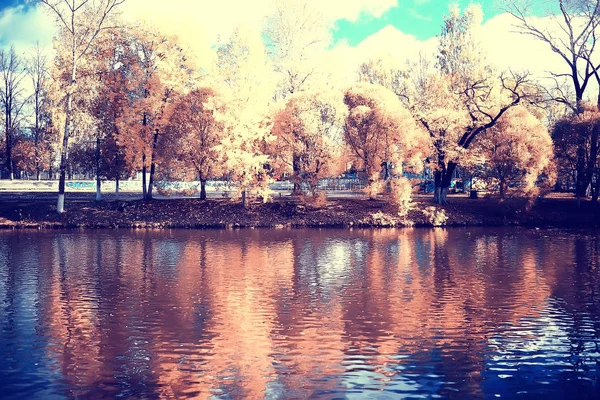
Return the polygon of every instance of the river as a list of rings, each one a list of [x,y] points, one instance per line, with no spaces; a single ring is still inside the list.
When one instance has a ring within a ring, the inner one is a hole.
[[[0,397],[13,399],[210,398],[222,399],[375,398],[600,398],[600,232],[515,229],[470,228],[466,229],[342,230],[92,231],[0,232]]]

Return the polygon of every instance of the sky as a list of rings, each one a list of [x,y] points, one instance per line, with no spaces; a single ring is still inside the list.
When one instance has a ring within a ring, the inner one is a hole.
[[[435,36],[439,34],[444,15],[448,12],[449,0],[305,0],[322,13],[332,27],[333,42],[330,49],[330,54],[341,68],[354,71],[359,63],[376,56],[389,55],[399,60],[415,57],[422,51],[433,53],[436,47]],[[168,34],[175,34],[192,50],[198,59],[209,59],[214,53],[214,46],[219,37],[226,38],[240,22],[249,27],[260,27],[269,11],[272,0],[145,0],[127,0],[122,9],[124,17],[137,20],[146,20]],[[514,18],[502,12],[497,6],[500,0],[453,0],[463,9],[472,2],[480,3],[484,17],[480,32],[480,40],[492,63],[500,69],[529,70],[535,77],[548,76],[547,70],[560,71],[564,68],[561,60],[544,45],[527,36],[517,33]],[[42,46],[51,48],[54,31],[53,19],[33,2],[25,0],[0,0],[0,47],[14,45],[18,52],[24,53],[38,40]]]
[[[439,34],[443,16],[448,10],[449,0],[350,0],[346,2],[334,0],[322,0],[321,3],[331,3],[333,8],[338,8],[338,11],[328,11],[333,16],[335,28],[333,34],[335,42],[344,41],[353,46],[357,45],[365,39],[388,25],[392,26],[405,33],[413,35],[418,39],[424,40]],[[22,38],[26,36],[37,36],[34,32],[24,33],[18,26],[28,17],[33,19],[32,15],[36,14],[31,8],[31,2],[24,0],[0,0],[0,40],[4,43],[14,38]],[[501,12],[496,6],[497,0],[482,0],[477,2],[482,5],[485,18],[489,19]],[[248,19],[253,19],[260,11],[261,6],[264,1],[250,1],[246,0],[234,1],[225,0],[220,3],[230,4],[253,3],[251,7],[245,6],[241,9],[251,8],[255,10],[248,13]],[[216,6],[201,6],[205,14],[220,14],[222,7]],[[139,14],[151,13],[155,9],[156,13],[164,7],[141,6],[140,2],[135,0],[129,1],[147,10]],[[182,7],[177,12],[185,13],[187,1],[172,0],[166,3],[171,5],[181,3]],[[459,0],[455,2],[464,7],[473,2],[473,0]],[[204,0],[199,0],[198,3],[208,3]],[[158,2],[150,0],[149,5]],[[9,32],[14,29],[18,32]]]
[[[397,0],[390,3],[395,3],[378,18],[363,12],[358,19],[354,21],[343,19],[336,21],[336,30],[334,34],[335,41],[345,40],[351,45],[356,45],[371,35],[389,25],[407,34],[411,34],[420,40],[426,40],[439,34],[444,15],[448,13],[449,1],[441,0]],[[484,0],[476,2],[481,5],[484,13],[484,21],[489,19],[501,13],[496,4],[497,0]],[[455,1],[461,8],[467,7],[474,0]]]

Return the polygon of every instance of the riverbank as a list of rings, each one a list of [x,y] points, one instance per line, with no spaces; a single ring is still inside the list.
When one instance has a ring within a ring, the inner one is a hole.
[[[252,203],[245,209],[239,203],[226,199],[201,201],[197,199],[182,199],[145,201],[97,202],[89,200],[79,200],[66,203],[67,212],[61,215],[56,214],[54,204],[47,202],[1,202],[0,207],[0,228],[9,229],[29,228],[34,229],[113,228],[182,228],[186,229],[219,228],[352,228],[459,226],[511,226],[573,228],[600,228],[600,215],[591,204],[585,202],[579,210],[574,199],[567,196],[556,196],[539,200],[531,209],[527,209],[525,200],[511,199],[500,202],[496,199],[469,199],[461,196],[449,198],[450,204],[444,207],[437,206],[429,199],[417,199],[412,210],[404,217],[398,216],[394,206],[380,200],[340,199],[329,201],[324,207],[315,207],[284,198],[267,203]]]

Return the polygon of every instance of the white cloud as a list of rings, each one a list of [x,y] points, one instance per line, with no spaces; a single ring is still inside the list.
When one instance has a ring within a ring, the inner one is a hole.
[[[377,18],[379,18],[389,9],[397,6],[397,0],[313,0],[315,6],[319,8],[327,18],[333,21],[341,19],[346,19],[350,21],[355,21],[363,14]]]
[[[273,0],[223,0],[209,3],[205,1],[191,0],[128,0],[123,7],[123,15],[130,19],[144,20],[156,26],[167,34],[178,36],[182,42],[190,47],[200,60],[212,57],[211,46],[216,42],[218,37],[227,38],[238,24],[242,24],[250,28],[260,29],[266,16],[270,14],[273,9]],[[320,11],[325,18],[332,24],[335,20],[346,19],[354,21],[364,14],[378,18],[387,10],[397,5],[397,0],[306,0],[311,6]]]
[[[543,80],[549,76],[548,70],[556,73],[567,72],[565,62],[545,44],[528,35],[521,34],[515,26],[515,21],[513,17],[507,14],[500,14],[483,23],[478,30],[480,42],[486,53],[488,61],[499,70],[528,71],[533,78]],[[406,60],[413,60],[417,58],[420,51],[429,56],[434,56],[437,45],[437,38],[432,38],[422,41],[409,34],[403,32],[392,25],[388,25],[365,39],[355,47],[349,47],[344,43],[333,50],[344,63],[345,74],[349,77],[350,71],[355,71],[360,63],[374,57],[382,57],[390,59],[394,64],[402,67],[406,64]],[[535,21],[547,27],[552,22],[550,18]],[[597,89],[590,88],[591,93]]]
[[[565,65],[564,61],[545,44],[529,35],[519,33],[513,17],[507,14],[502,14],[492,18],[483,24],[481,31],[481,41],[489,57],[489,61],[500,69],[527,70],[533,75],[539,78],[547,76],[547,71],[564,71]]]
[[[4,48],[13,45],[18,53],[28,53],[34,43],[39,42],[42,47],[51,47],[55,30],[53,20],[38,7],[32,7],[16,6],[18,7],[6,8],[0,12],[0,43]]]

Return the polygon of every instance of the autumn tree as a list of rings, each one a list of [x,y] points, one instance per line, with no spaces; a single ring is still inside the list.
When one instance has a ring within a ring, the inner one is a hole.
[[[129,133],[119,127],[119,119],[125,114],[125,109],[129,104],[130,84],[132,72],[131,67],[137,59],[130,44],[128,32],[122,28],[117,30],[106,30],[99,37],[97,43],[92,53],[93,57],[92,63],[96,72],[96,79],[95,83],[98,87],[97,93],[92,104],[92,112],[96,121],[95,137],[96,145],[95,158],[96,162],[97,200],[101,200],[101,178],[111,179],[115,180],[115,188],[117,199],[119,194],[119,184],[122,179],[131,177],[135,169],[135,158],[132,152],[127,152],[125,146],[126,137]]]
[[[514,192],[532,198],[540,193],[540,184],[543,182],[546,190],[552,186],[554,177],[553,164],[553,156],[554,152],[552,140],[548,130],[540,120],[523,106],[517,106],[509,110],[499,119],[497,124],[482,134],[474,148],[478,156],[479,176],[497,182],[500,198],[504,198],[509,193],[509,189],[514,188]]]
[[[265,51],[260,34],[241,26],[236,28],[230,38],[217,46],[217,59],[212,78],[224,97],[227,105],[227,112],[219,116],[225,130],[225,135],[218,150],[224,155],[224,166],[231,177],[239,186],[242,197],[242,202],[245,206],[248,191],[257,190],[264,201],[268,196],[269,188],[269,177],[266,168],[270,159],[264,152],[266,144],[271,140],[270,132],[272,124],[269,118],[269,113],[273,90],[273,82],[265,56]]]
[[[22,179],[23,172],[28,177],[36,172],[36,154],[35,156],[36,151],[34,143],[25,136],[19,136],[14,139],[14,143],[12,159],[14,164],[14,169],[19,173]]]
[[[39,0],[55,17],[62,34],[63,46],[68,49],[69,56],[64,67],[69,69],[68,80],[65,88],[64,111],[64,130],[61,151],[59,190],[57,205],[57,213],[64,213],[64,198],[69,138],[71,131],[73,105],[73,98],[76,94],[78,68],[83,58],[87,55],[100,32],[108,28],[111,24],[111,19],[117,8],[126,1],[124,0]]]
[[[218,147],[221,143],[224,133],[223,124],[215,118],[215,113],[223,112],[224,105],[212,88],[200,88],[180,97],[175,101],[168,126],[167,126],[161,146],[168,165],[179,169],[180,175],[189,178],[199,178],[201,185],[200,199],[206,200],[206,184],[208,179],[220,175],[222,171],[223,161]]]
[[[424,131],[417,126],[409,111],[405,108],[395,94],[382,86],[369,84],[358,84],[345,91],[344,102],[349,110],[344,129],[344,140],[361,168],[366,172],[371,197],[376,196],[379,187],[378,183],[391,177],[390,165],[395,166],[397,175],[401,176],[405,167],[420,169],[429,149],[428,139]]]
[[[124,115],[119,118],[120,129],[131,133],[124,142],[125,150],[129,155],[138,157],[142,170],[142,190],[144,198],[148,200],[152,199],[153,187],[157,156],[156,151],[159,139],[168,123],[170,107],[178,93],[185,91],[191,79],[192,70],[183,49],[177,43],[175,38],[166,36],[148,27],[132,27],[131,45],[136,58],[132,66],[129,98],[131,103],[126,107]],[[149,178],[147,183],[146,177],[149,166]]]
[[[23,117],[23,108],[27,101],[24,91],[23,79],[25,78],[25,71],[23,63],[21,59],[16,53],[14,47],[11,46],[9,51],[0,48],[0,72],[1,76],[0,97],[0,105],[4,114],[5,152],[5,170],[8,174],[9,179],[14,179],[14,166],[12,156],[13,150]]]
[[[535,101],[537,93],[536,88],[529,83],[526,75],[511,73],[497,73],[485,61],[485,55],[478,44],[476,32],[481,22],[481,9],[477,6],[471,6],[463,13],[456,7],[451,8],[450,13],[445,19],[440,38],[436,67],[437,71],[424,74],[407,71],[406,76],[407,82],[401,96],[415,117],[430,136],[433,144],[434,152],[430,158],[434,169],[435,187],[435,201],[442,205],[447,203],[446,197],[455,171],[461,160],[472,155],[471,147],[474,141],[487,130],[493,127],[507,110],[525,101]]]
[[[272,133],[276,137],[271,148],[272,159],[281,169],[293,171],[293,181],[299,188],[303,182],[307,186],[314,197],[318,190],[319,179],[333,175],[343,169],[339,162],[343,151],[343,131],[345,119],[348,112],[342,100],[341,93],[331,92],[303,92],[290,96],[284,109],[276,114]]]
[[[597,202],[600,192],[600,112],[594,105],[584,105],[580,113],[569,115],[560,120],[554,125],[552,135],[554,140],[558,162],[564,168],[576,172],[576,191],[579,200],[586,195],[590,183],[595,181],[595,185],[591,185],[593,203]]]

